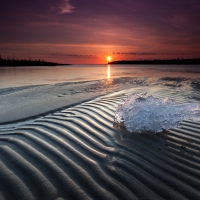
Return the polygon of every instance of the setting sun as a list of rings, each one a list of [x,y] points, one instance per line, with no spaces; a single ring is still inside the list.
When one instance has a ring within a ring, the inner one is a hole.
[[[110,62],[111,60],[111,56],[107,56],[107,61]]]

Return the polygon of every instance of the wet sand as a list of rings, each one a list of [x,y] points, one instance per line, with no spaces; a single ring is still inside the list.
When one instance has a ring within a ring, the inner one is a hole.
[[[1,90],[1,97],[5,100],[18,95],[18,100],[13,107],[7,103],[3,104],[5,113],[1,113],[0,140],[0,199],[48,199],[123,199],[200,199],[200,147],[200,123],[188,120],[182,122],[182,128],[168,130],[158,134],[131,134],[122,128],[113,126],[113,120],[116,107],[131,93],[139,94],[147,92],[155,97],[163,98],[167,97],[181,103],[186,102],[199,102],[198,80],[163,78],[156,80],[132,80],[117,79],[105,89],[105,82],[98,82],[96,86],[88,84],[84,94],[85,99],[81,99],[80,94],[75,93],[70,96],[72,103],[67,106],[69,101],[66,96],[62,102],[60,97],[52,98],[53,94],[48,95],[47,91],[54,92],[58,96],[59,91],[63,96],[63,89],[67,93],[66,85],[52,85],[32,87],[23,89]],[[30,109],[36,111],[35,107],[40,104],[42,98],[47,102],[48,106],[41,106],[40,112],[31,113],[25,109],[23,117],[19,118],[15,112],[19,115],[22,104],[19,100],[23,97],[25,92],[36,94],[37,98],[31,97],[33,102],[27,102],[27,109],[34,101],[35,103]],[[98,93],[98,87],[102,84],[102,93]],[[81,87],[76,87],[73,91],[81,91]],[[45,115],[44,108],[50,111]],[[9,116],[5,116],[9,109]],[[91,87],[94,92],[89,92]],[[12,112],[14,117],[10,116]],[[51,97],[49,101],[47,97]],[[56,108],[52,106],[56,104]]]

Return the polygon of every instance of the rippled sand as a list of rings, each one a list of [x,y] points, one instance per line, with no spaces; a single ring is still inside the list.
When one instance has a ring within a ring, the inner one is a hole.
[[[43,93],[49,105],[60,102],[60,107],[54,108],[47,114],[36,113],[32,119],[27,114],[21,122],[9,123],[9,116],[4,124],[2,118],[6,113],[6,108],[4,115],[1,114],[0,141],[0,199],[18,199],[22,200],[37,199],[43,200],[64,199],[200,199],[200,147],[200,122],[188,121],[182,122],[182,128],[172,129],[155,135],[149,134],[140,134],[131,135],[122,128],[113,126],[113,120],[116,107],[131,93],[139,94],[146,92],[160,98],[168,97],[179,102],[199,102],[198,82],[191,80],[172,80],[167,78],[156,82],[140,80],[116,80],[106,88],[102,86],[103,93],[95,92],[97,85],[92,87],[94,96],[87,96],[84,103],[77,103],[83,101],[78,94],[71,95],[74,99],[78,98],[75,106],[64,108],[64,99],[68,104],[66,96],[61,102],[61,97],[52,98],[52,102],[45,95],[46,89]],[[0,98],[9,99],[12,95],[22,99],[21,95],[29,91],[33,94],[33,87],[23,90],[12,89],[15,93],[9,90],[2,93]],[[58,89],[56,95],[63,89],[60,85],[47,85]],[[14,109],[20,113],[20,101],[18,108],[10,108],[10,113]],[[40,90],[36,88],[36,92],[41,91],[47,86],[41,86]],[[39,96],[35,101],[35,107],[40,101]],[[111,94],[115,88],[116,92]],[[21,119],[10,120],[16,121]],[[90,83],[87,87],[91,87]]]

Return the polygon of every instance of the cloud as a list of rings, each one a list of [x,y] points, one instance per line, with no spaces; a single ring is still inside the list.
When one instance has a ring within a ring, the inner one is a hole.
[[[50,54],[51,57],[73,57],[88,58],[95,58],[96,56],[95,55],[91,55],[79,54],[58,54],[54,53],[56,54]]]
[[[200,4],[199,0],[189,0],[190,3],[193,7],[194,8],[198,10],[200,10]]]
[[[63,5],[59,7],[59,11],[60,9],[59,13],[62,14],[69,13],[73,12],[73,10],[75,7],[70,4],[69,0],[64,0]]]
[[[149,52],[113,52],[113,55],[139,55],[140,57],[140,55],[144,56],[159,55],[190,55],[188,52],[187,54],[181,53],[163,53]]]
[[[155,53],[153,52],[154,53],[149,52],[139,53],[141,52],[113,52],[113,54],[124,55],[156,55],[159,53]]]
[[[188,18],[182,15],[176,15],[178,14],[171,16],[164,19],[165,18],[161,19],[161,21],[170,25],[171,26],[183,29],[185,27],[189,24],[187,23],[191,23],[188,21]]]

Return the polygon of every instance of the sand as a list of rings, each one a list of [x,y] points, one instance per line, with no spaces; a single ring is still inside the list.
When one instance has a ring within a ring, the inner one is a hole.
[[[0,199],[17,199],[24,200],[39,199],[43,200],[83,199],[200,199],[200,155],[199,151],[200,137],[200,123],[188,120],[182,122],[182,128],[171,129],[155,135],[151,134],[131,134],[122,128],[113,126],[113,118],[116,107],[131,93],[139,94],[146,92],[160,98],[170,98],[180,102],[199,102],[198,82],[191,80],[185,80],[157,79],[157,81],[150,79],[135,80],[129,79],[117,79],[106,85],[107,81],[99,81],[70,84],[65,83],[53,85],[47,85],[13,88],[1,90],[0,103],[1,107],[0,146]]]

